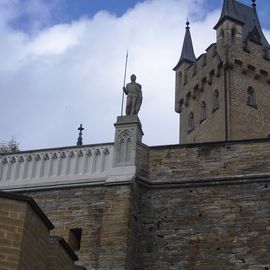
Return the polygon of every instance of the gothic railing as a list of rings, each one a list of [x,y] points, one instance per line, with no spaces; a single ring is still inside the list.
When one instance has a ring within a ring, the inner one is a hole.
[[[88,145],[77,147],[71,147],[33,151],[21,152],[10,154],[0,155],[0,189],[7,189],[7,187],[35,187],[47,185],[47,186],[59,183],[67,185],[71,183],[94,182],[103,181],[111,174],[113,159],[113,149],[114,145],[112,144],[92,145]]]

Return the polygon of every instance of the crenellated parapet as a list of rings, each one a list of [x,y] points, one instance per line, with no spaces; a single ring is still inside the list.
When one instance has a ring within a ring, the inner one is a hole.
[[[219,54],[216,43],[209,46],[206,50],[206,52],[196,59],[196,62],[188,64],[184,63],[176,72],[176,80],[179,80],[176,84],[176,104],[177,112],[180,113],[180,137],[181,143],[189,143],[207,140],[217,140],[217,137],[214,137],[215,133],[205,134],[201,127],[208,129],[213,123],[219,115],[221,115],[224,109],[222,101],[224,98],[222,78],[224,74],[225,65],[224,60]],[[219,137],[224,127],[217,127],[219,133]]]
[[[224,69],[238,69],[242,74],[247,75],[250,79],[254,79],[266,84],[270,84],[270,60],[266,56],[265,52],[260,45],[248,42],[248,46],[252,50],[248,50],[242,46],[240,51],[236,50],[232,51],[230,54],[227,62],[221,58],[217,50],[217,44],[215,43],[208,47],[205,54],[200,55],[196,62],[189,65],[179,70],[183,75],[183,79],[179,89],[178,99],[179,107],[179,113],[181,113],[183,106],[187,106],[191,103],[191,98],[194,99],[198,98],[199,94],[197,93],[207,90],[214,82],[215,78],[219,78],[222,76]]]
[[[216,44],[212,44],[206,51],[206,52],[199,57],[196,62],[185,67],[182,67],[178,72],[182,74],[183,78],[182,82],[180,82],[179,87],[177,94],[177,98],[176,102],[178,103],[179,113],[183,112],[182,111],[183,107],[187,107],[192,104],[192,100],[198,99],[200,95],[199,93],[207,90],[213,83],[215,79],[221,77],[221,71],[223,66],[223,62],[217,52]]]
[[[261,83],[265,85],[270,85],[270,72],[269,74],[270,67],[270,63],[269,61],[262,58],[260,63],[252,62],[252,55],[251,55],[247,57],[241,57],[241,55],[238,55],[234,60],[231,66],[231,68],[246,76],[251,80],[254,80]]]

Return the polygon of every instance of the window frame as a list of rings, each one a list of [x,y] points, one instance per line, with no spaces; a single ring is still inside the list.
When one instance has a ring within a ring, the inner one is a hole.
[[[256,97],[256,92],[252,86],[250,86],[247,88],[246,95],[246,104],[251,107],[256,108],[257,108]]]
[[[218,89],[216,89],[213,94],[213,108],[212,112],[214,113],[216,111],[220,108],[219,96],[219,92]]]
[[[193,131],[195,127],[194,122],[194,113],[192,112],[190,112],[188,116],[188,133],[192,132]]]
[[[200,123],[204,122],[207,118],[207,106],[205,101],[203,101],[201,102],[200,111]]]

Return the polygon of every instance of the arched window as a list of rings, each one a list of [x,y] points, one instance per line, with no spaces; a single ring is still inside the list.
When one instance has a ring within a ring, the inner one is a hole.
[[[214,91],[213,98],[213,112],[217,110],[218,108],[219,110],[219,93],[217,89]]]
[[[121,163],[131,162],[132,142],[132,135],[130,131],[129,130],[125,130],[119,135],[118,140],[118,148],[119,146],[118,153],[119,153],[117,159],[118,162]]]
[[[220,35],[223,40],[224,37],[224,32],[223,28],[220,32]]]
[[[183,83],[184,85],[187,84],[188,80],[187,72],[184,73],[184,78]]]
[[[191,132],[194,128],[194,116],[193,112],[191,112],[189,113],[188,124],[188,132]]]
[[[206,103],[204,100],[201,104],[200,118],[200,122],[202,122],[207,118],[206,111]]]
[[[177,72],[176,75],[176,81],[178,85],[177,86],[178,89],[182,87],[182,83],[183,77],[182,79],[183,75],[182,77],[182,72]]]
[[[231,36],[232,44],[236,44],[235,43],[236,29],[234,28],[232,28],[231,32]]]
[[[179,107],[176,107],[177,112],[180,111],[178,112],[182,112],[183,105],[184,103],[184,99],[183,98],[179,101],[178,106]]]
[[[247,105],[254,107],[256,107],[256,97],[255,90],[250,86],[249,88],[248,86],[247,93]]]

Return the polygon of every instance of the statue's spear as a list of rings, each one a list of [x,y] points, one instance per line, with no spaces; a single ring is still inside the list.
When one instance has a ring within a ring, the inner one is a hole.
[[[128,60],[128,52],[127,50],[126,57],[125,67],[124,78],[123,87],[125,87],[126,81],[127,66]],[[121,114],[121,116],[123,116],[123,112],[124,98],[124,91],[123,89],[122,99]]]

